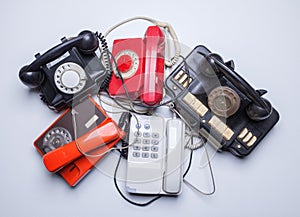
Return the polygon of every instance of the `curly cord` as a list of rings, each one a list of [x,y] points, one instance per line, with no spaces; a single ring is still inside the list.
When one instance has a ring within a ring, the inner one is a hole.
[[[100,87],[100,90],[106,89],[108,86],[112,76],[112,68],[109,56],[110,56],[109,50],[108,47],[107,42],[104,35],[101,33],[96,32],[95,34],[100,41],[101,43],[101,48],[99,45],[100,55],[100,60],[102,59],[105,66],[107,75],[103,82],[102,83]]]

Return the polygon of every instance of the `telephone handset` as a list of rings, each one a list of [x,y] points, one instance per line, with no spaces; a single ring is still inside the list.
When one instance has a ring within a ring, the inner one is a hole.
[[[271,103],[266,99],[262,98],[262,94],[263,95],[268,92],[265,90],[257,90],[257,91],[245,80],[237,73],[232,69],[234,67],[229,67],[222,61],[218,58],[215,57],[214,53],[207,54],[200,52],[199,53],[199,54],[204,55],[210,63],[210,64],[215,65],[214,68],[218,71],[245,95],[250,99],[252,103],[246,108],[246,112],[249,118],[255,121],[259,121],[267,119],[271,114],[273,109]]]
[[[115,140],[119,139],[121,134],[119,129],[115,123],[111,121],[103,125],[99,126],[88,134],[86,134],[81,137],[76,141],[73,141],[55,149],[48,153],[43,156],[43,160],[44,164],[48,171],[52,172],[56,172],[78,158],[82,157],[83,153],[87,154],[102,147],[103,152],[110,148],[105,146]],[[79,150],[77,146],[81,147],[79,152]]]
[[[163,33],[158,26],[150,26],[146,31],[144,38],[131,38],[114,40],[112,51],[116,64],[113,62],[113,73],[111,81],[109,85],[109,91],[111,95],[126,95],[126,89],[130,97],[135,99],[139,99],[144,103],[148,105],[156,105],[161,101],[163,93],[164,72],[165,38]],[[126,88],[125,88],[120,77],[120,73],[124,81]]]
[[[182,170],[183,156],[184,142],[185,124],[179,119],[170,119],[165,122],[164,118],[156,116],[145,116],[137,115],[138,123],[135,118],[131,118],[129,138],[129,144],[134,144],[128,147],[127,169],[126,186],[128,192],[139,194],[160,194],[177,195],[181,193],[181,188],[183,171]]]
[[[164,65],[165,59],[164,60],[165,52],[165,48],[164,35],[160,28],[156,26],[148,28],[146,32],[144,40],[145,46],[144,84],[143,89],[141,95],[141,99],[145,104],[150,105],[155,105],[159,103],[162,99],[163,95],[164,69]]]
[[[89,94],[96,92],[100,85],[105,79],[106,75],[105,70],[101,62],[95,53],[96,50],[99,46],[99,42],[96,34],[86,30],[81,32],[78,36],[70,39],[63,38],[62,43],[52,48],[43,54],[37,54],[36,59],[32,63],[21,68],[19,74],[20,80],[27,86],[31,88],[38,88],[42,94],[42,100],[52,109],[56,111],[60,111],[67,107],[69,107]]]

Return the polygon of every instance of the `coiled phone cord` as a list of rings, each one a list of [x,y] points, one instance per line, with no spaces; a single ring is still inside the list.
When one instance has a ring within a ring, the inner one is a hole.
[[[99,40],[101,44],[101,48],[99,45],[100,55],[100,60],[102,59],[105,66],[107,75],[106,77],[100,86],[100,90],[104,90],[107,89],[108,86],[112,76],[112,66],[110,60],[110,53],[108,47],[107,42],[104,35],[101,33],[96,32],[95,34],[96,36]]]

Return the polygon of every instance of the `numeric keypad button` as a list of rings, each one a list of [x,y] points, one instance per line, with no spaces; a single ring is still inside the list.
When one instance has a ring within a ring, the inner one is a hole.
[[[151,153],[151,158],[156,159],[158,158],[158,154],[156,153]]]
[[[142,149],[144,151],[149,151],[150,149],[150,147],[148,146],[143,146]]]
[[[150,137],[150,133],[148,132],[144,132],[143,135],[143,137],[147,138]]]
[[[143,144],[150,144],[150,140],[148,139],[143,139]]]
[[[157,140],[152,140],[151,143],[153,145],[158,145],[159,143],[159,141]]]
[[[151,149],[151,151],[156,152],[158,152],[158,146],[152,146]]]
[[[149,158],[149,153],[142,153],[142,158]]]
[[[136,158],[140,157],[140,153],[138,152],[133,152],[133,157],[138,157]]]
[[[152,133],[152,137],[155,138],[159,138],[159,133]]]
[[[133,148],[133,150],[140,150],[142,148],[139,146],[134,145]]]
[[[134,134],[135,137],[141,137],[142,135],[142,133],[138,131],[137,130]]]

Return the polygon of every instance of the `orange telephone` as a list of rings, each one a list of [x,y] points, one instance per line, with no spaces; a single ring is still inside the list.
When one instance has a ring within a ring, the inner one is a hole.
[[[62,146],[52,151],[47,153],[43,156],[43,160],[44,164],[48,171],[52,172],[56,172],[60,169],[68,164],[74,160],[80,157],[85,153],[87,154],[93,150],[100,148],[103,152],[107,150],[107,148],[103,148],[107,145],[106,144],[111,142],[119,138],[119,134],[117,125],[113,122],[109,122],[99,126],[90,132],[80,137],[77,141],[73,141]],[[82,149],[80,152],[78,148]]]
[[[144,103],[148,105],[157,105],[162,99],[163,93],[165,50],[165,38],[163,33],[158,26],[150,26],[146,31],[144,38],[136,38],[118,39],[114,41],[112,51],[115,61],[113,59],[113,74],[109,86],[109,91],[111,95],[127,95],[121,77],[123,78],[129,96],[134,99],[139,99]]]

